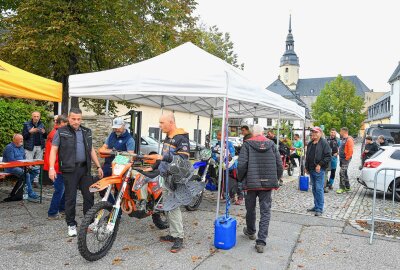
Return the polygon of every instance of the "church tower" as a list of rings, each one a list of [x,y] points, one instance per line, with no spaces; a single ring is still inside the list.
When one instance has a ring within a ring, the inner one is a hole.
[[[280,80],[292,90],[296,90],[297,83],[299,78],[299,59],[296,54],[294,50],[294,39],[292,34],[291,21],[291,16],[290,14],[289,25],[289,31],[286,40],[286,48],[285,52],[281,58],[280,63]]]

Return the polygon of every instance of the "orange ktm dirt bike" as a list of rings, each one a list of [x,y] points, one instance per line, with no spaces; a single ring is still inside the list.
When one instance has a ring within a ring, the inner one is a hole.
[[[107,153],[115,156],[112,165],[112,176],[104,178],[95,183],[89,188],[91,192],[98,192],[106,189],[105,195],[102,200],[94,205],[86,214],[83,219],[78,235],[78,248],[82,257],[89,261],[95,261],[100,259],[106,255],[111,248],[116,238],[120,221],[121,212],[133,217],[140,219],[151,216],[154,224],[160,229],[164,229],[168,228],[168,222],[165,213],[161,210],[162,192],[161,180],[158,171],[144,172],[138,168],[136,162],[145,160],[145,156],[121,152],[112,151]],[[108,200],[114,187],[118,192],[113,206]]]

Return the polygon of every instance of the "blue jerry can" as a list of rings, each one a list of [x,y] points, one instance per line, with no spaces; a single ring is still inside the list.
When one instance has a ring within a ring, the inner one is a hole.
[[[219,216],[215,221],[214,226],[215,230],[214,239],[214,246],[219,249],[229,250],[230,249],[236,245],[236,231],[237,223],[236,219],[232,218],[233,217]]]
[[[309,189],[309,176],[299,176],[299,187],[300,191],[308,191]]]

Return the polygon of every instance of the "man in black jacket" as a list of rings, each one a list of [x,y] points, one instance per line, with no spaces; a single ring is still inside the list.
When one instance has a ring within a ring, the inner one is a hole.
[[[272,199],[271,196],[272,190],[279,188],[278,181],[283,175],[282,161],[274,143],[263,135],[263,127],[256,124],[253,128],[253,137],[245,141],[240,152],[238,164],[238,181],[243,182],[243,189],[247,192],[245,196],[246,216],[246,226],[243,230],[244,234],[252,240],[256,240],[256,199],[259,198],[260,212],[260,219],[258,235],[255,247],[258,253],[262,253],[266,244],[266,239],[268,235],[268,230],[270,219],[270,212]]]
[[[53,138],[52,145],[50,152],[49,163],[49,177],[53,182],[56,177],[54,166],[57,153],[58,153],[59,168],[63,175],[65,188],[65,210],[66,220],[68,227],[68,236],[72,237],[77,235],[75,216],[75,211],[77,192],[78,186],[81,191],[83,198],[83,210],[84,214],[94,205],[94,194],[89,192],[89,188],[93,183],[91,175],[91,163],[94,162],[97,167],[99,177],[103,178],[103,172],[92,144],[92,133],[90,129],[81,126],[82,116],[82,111],[78,108],[71,108],[68,118],[69,124],[58,129]]]
[[[324,175],[327,168],[331,160],[331,149],[329,145],[326,140],[322,138],[322,130],[318,127],[314,127],[311,132],[311,140],[307,146],[305,169],[306,169],[306,173],[310,175],[311,180],[312,184],[312,190],[314,198],[314,207],[306,210],[309,212],[315,212],[315,216],[321,216],[323,211],[324,203]]]

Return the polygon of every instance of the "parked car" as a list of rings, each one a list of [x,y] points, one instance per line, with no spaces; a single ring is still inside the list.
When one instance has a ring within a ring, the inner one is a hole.
[[[243,143],[243,138],[239,137],[228,137],[228,140],[232,142],[234,147],[236,148],[237,147],[241,147]]]
[[[364,151],[365,141],[365,137],[369,135],[371,136],[374,141],[379,137],[377,136],[383,135],[388,143],[389,145],[396,144],[400,144],[400,125],[396,124],[374,124],[365,130],[364,137],[362,142],[361,153]]]
[[[142,136],[141,139],[141,144],[140,148],[141,154],[157,154],[159,151],[159,141],[149,136]]]
[[[363,167],[361,171],[361,177],[357,180],[368,189],[374,189],[374,179],[376,172],[380,169],[389,168],[397,168],[400,170],[400,144],[396,144],[398,145],[386,146],[381,147],[379,151],[372,156],[371,158],[366,160]],[[395,187],[394,191],[396,200],[400,201],[400,171],[387,170],[386,173],[386,182],[385,179],[385,171],[379,172],[377,176],[377,190],[380,191],[393,192],[393,183]]]

